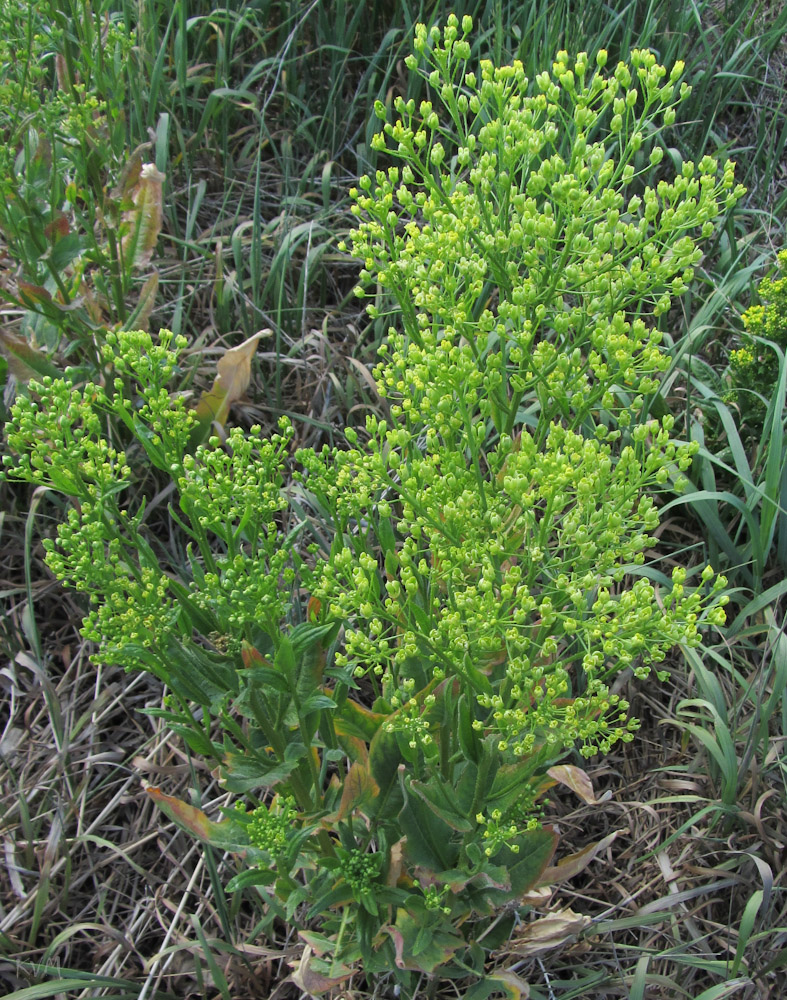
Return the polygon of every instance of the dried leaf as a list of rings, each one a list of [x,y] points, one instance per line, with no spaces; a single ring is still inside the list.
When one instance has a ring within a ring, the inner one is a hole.
[[[548,770],[547,774],[557,782],[571,788],[586,804],[598,804],[600,800],[596,798],[590,778],[584,770],[572,765],[556,765]]]
[[[240,345],[227,351],[219,361],[217,367],[217,375],[210,391],[202,395],[194,411],[197,419],[196,443],[205,439],[212,424],[217,423],[223,427],[229,413],[230,406],[242,397],[248,387],[251,376],[251,361],[260,340],[271,335],[271,331],[266,329],[256,333]]]
[[[592,923],[591,918],[575,912],[569,908],[564,908],[539,918],[531,923],[523,926],[514,936],[505,948],[505,954],[515,954],[522,957],[529,957],[564,945]]]
[[[595,857],[609,846],[620,833],[628,833],[628,828],[625,829],[616,831],[599,841],[588,846],[581,851],[567,856],[559,861],[557,865],[548,868],[544,871],[541,881],[541,885],[551,885],[571,878],[582,872]]]
[[[386,883],[390,887],[394,887],[397,885],[402,872],[403,864],[403,849],[406,838],[401,838],[390,847],[390,861]]]
[[[540,886],[530,890],[520,897],[520,904],[535,907],[542,907],[546,905],[551,901],[553,893],[551,889],[545,886]]]
[[[307,945],[298,961],[290,963],[290,967],[294,970],[290,977],[291,981],[300,989],[310,996],[317,996],[344,982],[354,974],[355,970],[345,966],[340,966],[341,974],[336,977],[328,977],[313,968],[313,950]]]
[[[529,984],[512,971],[505,970],[496,972],[487,978],[488,982],[495,984],[497,988],[497,992],[504,992],[507,997],[511,1000],[527,1000],[530,996]]]
[[[162,194],[165,175],[159,171],[153,163],[144,163],[141,168],[138,179],[130,194],[132,205],[123,215],[124,222],[129,225],[130,229],[123,238],[122,245],[126,270],[145,267],[150,263],[161,228],[162,220]]]
[[[46,225],[44,229],[44,233],[49,240],[53,242],[63,238],[69,234],[69,225],[67,217],[61,213],[57,213],[51,222]]]
[[[151,143],[147,142],[135,148],[122,167],[118,182],[111,192],[111,198],[119,203],[128,202],[133,199],[133,194],[139,181],[145,157],[151,148]]]

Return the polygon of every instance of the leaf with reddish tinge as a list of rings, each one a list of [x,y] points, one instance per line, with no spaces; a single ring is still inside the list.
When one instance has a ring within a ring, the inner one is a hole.
[[[211,821],[203,811],[183,801],[163,793],[159,787],[148,786],[145,790],[164,813],[179,826],[191,833],[201,840],[214,846],[226,849],[239,849],[246,845],[238,844],[238,828],[228,820],[217,822]]]
[[[9,368],[11,372],[18,381],[26,383],[32,379],[48,376],[52,378],[59,378],[62,374],[54,364],[41,352],[30,345],[26,339],[12,332],[9,327],[0,326],[0,343],[8,357]]]
[[[557,782],[564,785],[572,790],[587,804],[598,804],[600,800],[596,797],[590,777],[583,769],[572,765],[556,765],[548,770],[547,774]]]
[[[191,438],[195,444],[205,441],[213,423],[223,426],[228,416],[231,405],[243,396],[247,389],[251,378],[251,360],[260,340],[270,335],[271,331],[266,329],[258,332],[237,347],[227,350],[217,364],[217,374],[210,392],[203,393],[194,411],[198,423]]]
[[[370,744],[380,730],[383,723],[391,717],[387,714],[374,712],[350,698],[346,698],[341,703],[335,715],[334,725],[337,735],[344,737],[350,737],[363,740]],[[329,696],[333,696],[333,690],[326,687],[325,691]]]
[[[360,762],[355,762],[351,766],[344,782],[341,800],[337,816],[338,820],[342,820],[355,810],[362,810],[367,803],[379,795],[379,787],[367,769]]]
[[[592,921],[590,917],[575,912],[568,907],[543,916],[524,926],[516,932],[504,949],[505,953],[525,957],[536,955],[564,945],[584,930]]]
[[[598,854],[607,848],[616,838],[619,834],[628,832],[628,828],[616,831],[599,841],[589,845],[582,850],[561,859],[557,865],[547,868],[542,874],[541,885],[549,885],[569,879],[582,872]]]
[[[127,273],[133,268],[143,268],[149,264],[155,248],[161,228],[163,213],[163,183],[166,176],[159,171],[153,163],[144,163],[141,168],[137,179],[129,195],[132,205],[123,214],[123,221],[127,230],[121,242],[124,258],[124,263]]]

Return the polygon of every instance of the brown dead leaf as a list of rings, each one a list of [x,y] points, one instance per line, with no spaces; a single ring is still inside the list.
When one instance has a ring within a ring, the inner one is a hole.
[[[407,838],[402,838],[391,846],[390,853],[390,861],[386,883],[390,887],[396,886],[401,875],[403,864],[403,848]]]
[[[217,374],[210,392],[203,393],[194,411],[197,421],[196,439],[204,441],[212,424],[216,423],[223,426],[229,413],[230,406],[244,395],[251,379],[251,361],[260,340],[271,335],[272,331],[266,329],[256,333],[235,348],[227,350],[217,364]]]
[[[536,908],[546,906],[551,900],[553,893],[550,887],[544,886],[538,886],[528,891],[520,897],[521,904],[531,906]]]
[[[601,840],[590,845],[578,852],[561,859],[557,865],[545,869],[540,884],[544,886],[551,885],[571,878],[582,872],[598,854],[604,850],[615,840],[618,835],[628,833],[628,828],[614,832]]]
[[[312,948],[307,945],[298,961],[289,963],[290,967],[294,970],[289,978],[300,989],[309,996],[316,997],[341,984],[351,977],[356,970],[340,965],[342,972],[340,976],[330,978],[315,970],[311,965],[314,957]]]
[[[569,908],[564,908],[540,917],[531,923],[523,926],[512,938],[506,946],[505,953],[526,957],[536,955],[564,945],[583,931],[592,922],[590,917],[575,912]]]

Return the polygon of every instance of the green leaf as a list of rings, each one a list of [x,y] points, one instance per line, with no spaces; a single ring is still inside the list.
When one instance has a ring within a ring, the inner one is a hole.
[[[532,759],[528,759],[515,764],[503,765],[497,770],[488,795],[484,800],[486,807],[490,811],[495,808],[504,812],[508,809],[521,797],[524,787],[532,776],[538,762]]]
[[[495,865],[501,866],[507,870],[511,885],[511,897],[516,898],[533,888],[541,879],[554,854],[559,837],[551,828],[543,827],[538,829],[524,833],[514,840],[511,847],[506,846],[496,853],[492,859]],[[518,847],[518,852],[513,851],[512,847]]]
[[[302,744],[298,744],[302,752],[285,761],[280,761],[247,751],[241,754],[236,752],[226,753],[221,771],[223,786],[231,792],[244,793],[261,788],[270,788],[286,780],[297,767],[299,758],[304,755],[305,749]]]
[[[413,779],[409,784],[409,788],[425,802],[434,813],[453,829],[465,833],[473,831],[475,824],[468,819],[467,811],[461,811],[461,807],[464,803],[460,802],[455,788],[447,782],[443,781],[438,775],[426,782],[420,782]],[[467,810],[472,803],[472,799],[466,803]],[[472,785],[470,789],[472,796]]]
[[[386,732],[385,726],[381,725],[370,744],[368,765],[370,774],[381,791],[375,802],[373,815],[378,816],[381,807],[386,807],[386,815],[390,815],[391,811],[400,809],[401,796],[397,780],[399,766],[402,761],[395,733]]]
[[[235,892],[253,886],[272,884],[276,880],[277,874],[276,870],[254,868],[242,872],[230,879],[226,886],[227,892]]]
[[[424,909],[415,916],[404,909],[398,909],[395,924],[383,927],[383,931],[390,935],[394,943],[396,964],[398,968],[424,972],[428,974],[448,962],[457,951],[465,946],[465,942],[448,923],[435,924],[430,922],[431,914]]]
[[[405,804],[399,814],[400,829],[406,837],[405,856],[414,864],[434,872],[439,872],[455,868],[459,854],[459,846],[454,841],[454,834],[450,825],[438,816],[425,801],[410,793],[406,780],[402,776],[401,785],[405,798]]]
[[[457,707],[458,715],[458,722],[457,733],[461,750],[466,759],[478,765],[482,752],[480,736],[473,728],[474,714],[471,708],[466,694],[462,694],[459,699]]]

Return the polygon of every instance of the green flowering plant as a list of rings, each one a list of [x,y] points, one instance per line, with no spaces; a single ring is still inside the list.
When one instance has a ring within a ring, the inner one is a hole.
[[[0,12],[0,234],[8,254],[0,295],[21,311],[20,338],[4,331],[2,341],[23,377],[27,367],[40,374],[51,369],[48,358],[60,352],[67,355],[78,345],[84,361],[98,363],[93,341],[105,325],[145,326],[154,302],[159,276],[154,272],[140,282],[140,270],[147,269],[161,223],[161,174],[144,161],[150,142],[130,153],[125,109],[127,69],[134,41],[121,16],[106,4],[60,3],[9,0]]]
[[[742,315],[744,330],[741,346],[731,351],[729,359],[729,374],[731,385],[727,399],[736,403],[740,409],[742,420],[753,429],[761,428],[780,372],[783,355],[787,348],[787,251],[783,250],[777,254],[776,274],[763,278],[758,287],[759,304],[750,306]]]
[[[424,73],[435,96],[418,107],[398,99],[375,145],[397,164],[361,181],[353,193],[358,224],[348,241],[363,265],[358,292],[377,316],[394,301],[398,318],[381,347],[374,380],[388,412],[346,432],[347,447],[292,450],[288,420],[271,437],[256,428],[194,446],[195,415],[173,388],[185,343],[172,335],[118,332],[103,345],[106,384],[77,385],[75,376],[33,384],[12,410],[6,474],[75,498],[47,551],[50,567],[91,601],[83,634],[98,644],[97,658],[152,671],[170,687],[162,716],[194,752],[213,760],[238,805],[218,821],[155,788],[150,790],[163,809],[204,840],[241,854],[244,862],[229,888],[257,890],[268,915],[296,925],[308,951],[296,975],[329,989],[360,969],[367,975],[393,970],[408,989],[420,974],[483,975],[485,956],[510,933],[524,894],[544,877],[557,841],[542,812],[557,763],[576,750],[587,758],[633,739],[637,724],[611,683],[627,668],[645,678],[676,645],[697,646],[703,627],[722,625],[725,581],[708,568],[676,567],[666,576],[650,555],[659,521],[658,492],[677,489],[697,447],[671,439],[672,418],[650,419],[647,407],[667,363],[653,322],[688,285],[700,252],[696,244],[740,195],[732,166],[707,158],[650,187],[646,175],[659,161],[658,133],[671,124],[687,86],[644,51],[607,72],[605,55],[559,55],[551,70],[528,82],[520,66],[468,68],[471,19],[450,17],[443,31],[418,25],[410,70]],[[152,533],[133,469],[145,461],[170,474],[176,494],[169,516],[182,541],[180,559]],[[129,446],[120,451],[108,429],[125,427]]]

